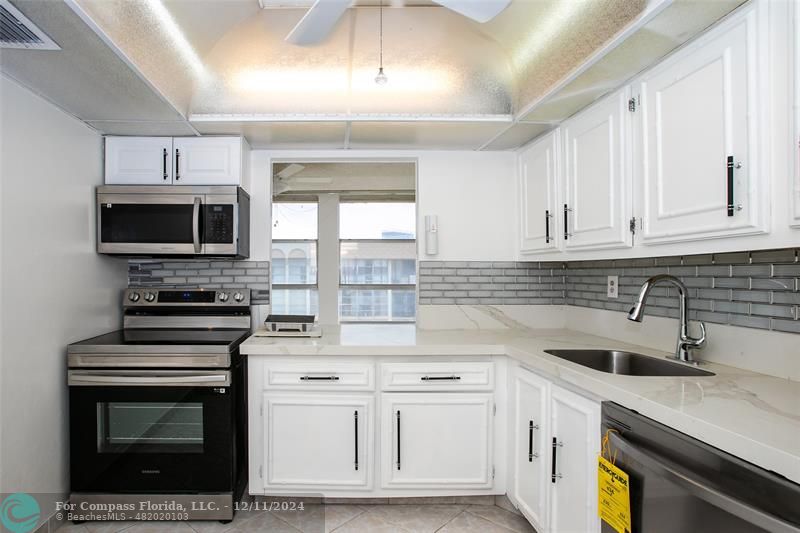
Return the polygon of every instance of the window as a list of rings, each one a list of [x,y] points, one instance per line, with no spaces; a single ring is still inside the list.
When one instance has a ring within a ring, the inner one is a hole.
[[[413,321],[415,317],[416,249],[416,214],[414,202],[346,202],[342,201],[339,206],[340,242],[340,270],[339,315],[342,322],[363,321]]]
[[[317,315],[319,310],[317,282],[317,257],[318,205],[314,203],[273,202],[272,231],[271,274],[272,282],[271,305],[273,314],[300,314]]]

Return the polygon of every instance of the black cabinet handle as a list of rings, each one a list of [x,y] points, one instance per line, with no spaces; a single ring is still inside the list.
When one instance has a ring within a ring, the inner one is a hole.
[[[178,180],[180,179],[180,173],[179,166],[180,154],[179,149],[175,149],[175,179]]]
[[[571,210],[568,206],[568,204],[564,204],[564,240],[568,240],[569,236],[570,236],[568,228],[568,214]]]
[[[328,376],[312,376],[306,375],[299,378],[302,381],[338,381],[340,378],[334,375]]]
[[[163,172],[163,179],[166,180],[168,179],[167,166],[167,160],[168,152],[166,148],[164,148],[163,151],[163,162],[162,166]]]
[[[546,243],[549,243],[551,239],[550,236],[550,219],[551,215],[549,210],[545,210],[545,219],[546,239]]]
[[[552,454],[551,477],[551,482],[556,483],[557,479],[563,478],[561,474],[557,472],[557,448],[563,446],[563,443],[557,441],[557,440],[554,436],[552,439]]]
[[[727,216],[730,217],[734,216],[734,211],[735,207],[734,202],[734,160],[733,156],[728,156],[727,159]]]
[[[397,428],[397,461],[396,463],[398,472],[401,468],[401,414],[399,410],[396,412]]]
[[[357,409],[354,413],[354,458],[355,456],[354,462],[355,470],[358,471],[359,466],[358,457],[359,459],[358,448],[358,413]]]
[[[461,379],[461,377],[456,375],[452,375],[450,376],[422,376],[420,381],[456,381]]]
[[[538,458],[538,453],[535,453],[533,449],[534,443],[534,435],[533,433],[535,429],[539,429],[539,425],[534,424],[533,420],[530,420],[528,428],[529,432],[528,453],[528,458],[529,462],[532,462],[534,458]]]

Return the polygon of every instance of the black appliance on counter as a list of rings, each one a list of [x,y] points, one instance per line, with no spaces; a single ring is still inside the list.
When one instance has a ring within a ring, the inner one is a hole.
[[[632,533],[800,533],[800,486],[773,472],[765,470],[612,402],[603,402],[602,407],[602,436],[608,434],[611,453],[616,455],[616,465],[629,475],[632,523]],[[614,533],[614,529],[604,522],[601,529],[605,533]]]
[[[140,504],[144,502],[176,502],[188,511],[187,519],[231,520],[246,483],[246,358],[240,356],[238,346],[250,333],[249,291],[221,290],[127,289],[124,296],[124,329],[68,345],[71,504]]]

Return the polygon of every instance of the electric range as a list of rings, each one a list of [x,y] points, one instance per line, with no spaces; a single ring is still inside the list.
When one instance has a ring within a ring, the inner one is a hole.
[[[74,343],[67,347],[70,400],[70,427],[71,503],[85,507],[97,504],[149,509],[171,503],[182,511],[173,518],[188,520],[231,520],[246,481],[246,359],[239,354],[238,346],[251,334],[251,323],[249,291],[188,289],[127,289],[123,301],[123,329]]]

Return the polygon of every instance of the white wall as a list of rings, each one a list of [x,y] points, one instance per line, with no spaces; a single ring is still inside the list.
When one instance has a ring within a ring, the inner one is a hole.
[[[251,260],[269,260],[270,247],[269,238],[271,216],[269,212],[270,178],[270,166],[273,161],[354,161],[361,160],[418,161],[418,182],[417,187],[419,260],[484,260],[503,261],[514,260],[516,253],[515,163],[516,155],[512,152],[433,151],[374,151],[370,150],[282,151],[254,150],[251,154],[251,196],[253,219],[251,230]],[[439,215],[439,255],[427,257],[424,252],[424,215]],[[267,211],[262,210],[266,201]]]
[[[17,491],[59,493],[68,491],[68,409],[65,347],[69,343],[119,327],[120,290],[126,285],[126,261],[97,255],[94,249],[94,187],[102,182],[102,138],[94,131],[4,76],[0,76],[0,283],[0,408],[2,416],[0,427],[0,493]]]

